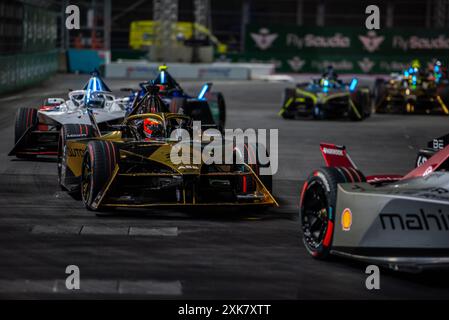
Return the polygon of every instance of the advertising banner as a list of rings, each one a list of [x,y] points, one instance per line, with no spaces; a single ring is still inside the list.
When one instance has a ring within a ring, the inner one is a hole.
[[[374,31],[369,31],[363,28],[337,27],[321,28],[315,27],[255,26],[251,25],[248,29],[245,43],[246,47],[245,54],[234,56],[229,55],[225,58],[234,61],[257,62],[274,62],[277,66],[277,71],[284,72],[321,72],[327,65],[331,64],[342,73],[387,73],[400,71],[409,65],[412,59],[420,59],[422,64],[431,63],[434,59],[445,60],[449,55],[449,29],[409,29],[405,30],[397,28]]]
[[[414,54],[418,55],[427,54],[449,54],[449,29],[405,29],[395,28],[370,31],[363,28],[335,27],[330,28],[320,27],[303,27],[249,26],[246,38],[246,52],[271,52],[294,53],[301,52],[310,54],[315,53],[320,54],[328,50],[336,54]]]

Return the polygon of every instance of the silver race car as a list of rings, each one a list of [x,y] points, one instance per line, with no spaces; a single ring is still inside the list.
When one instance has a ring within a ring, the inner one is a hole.
[[[97,73],[94,73],[82,90],[70,91],[67,102],[60,98],[50,98],[45,100],[44,105],[37,108],[20,108],[17,113],[15,123],[15,145],[9,154],[11,156],[15,156],[19,158],[33,158],[39,155],[57,155],[58,147],[58,142],[61,128],[65,125],[71,127],[71,138],[91,137],[93,133],[89,118],[86,112],[87,108],[91,108],[101,131],[107,131],[110,125],[117,124],[124,120],[125,114],[125,103],[124,99],[117,99],[110,90]]]
[[[359,171],[346,152],[345,147],[328,144],[320,144],[321,151],[327,166],[314,171],[304,184],[301,194],[300,205],[300,217],[304,244],[309,253],[315,258],[325,258],[332,254],[389,267],[397,270],[414,271],[432,267],[449,267],[449,172],[449,146],[442,149],[420,166],[404,176],[398,175],[375,175],[366,177]]]

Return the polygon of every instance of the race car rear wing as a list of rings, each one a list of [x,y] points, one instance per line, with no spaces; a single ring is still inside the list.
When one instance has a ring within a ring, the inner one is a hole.
[[[346,147],[338,145],[326,143],[320,143],[320,149],[325,162],[327,167],[341,167],[352,168],[357,169],[357,167],[346,152]]]
[[[325,161],[327,167],[341,167],[346,168],[359,169],[357,167],[350,157],[346,150],[346,147],[338,145],[326,143],[321,143],[320,148],[322,155]],[[375,174],[377,175],[366,176],[366,182],[374,184],[379,184],[379,183],[396,181],[401,179],[403,177],[401,175],[393,174]]]
[[[426,176],[431,173],[435,171],[448,170],[449,166],[449,146],[446,146],[421,165],[413,170],[403,177],[403,179],[410,179],[410,178]]]

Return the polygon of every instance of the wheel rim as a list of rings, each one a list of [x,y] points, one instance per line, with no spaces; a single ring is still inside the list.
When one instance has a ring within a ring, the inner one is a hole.
[[[83,201],[88,204],[91,195],[92,177],[92,168],[90,158],[89,156],[86,156],[83,167],[81,189]]]
[[[304,239],[309,247],[315,249],[321,245],[324,239],[329,219],[327,199],[326,192],[323,185],[320,183],[315,181],[310,184],[305,193],[302,208],[302,224]]]

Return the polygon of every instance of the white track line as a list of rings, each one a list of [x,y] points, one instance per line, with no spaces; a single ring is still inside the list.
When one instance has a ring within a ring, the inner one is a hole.
[[[142,295],[167,296],[175,296],[182,295],[182,285],[179,280],[173,281],[161,281],[148,279],[136,280],[105,280],[85,279],[80,278],[80,290],[68,290],[65,285],[65,280],[61,279],[55,280],[29,280],[25,279],[9,280],[0,280],[0,294],[18,294],[22,293],[41,294],[109,294]]]
[[[116,236],[146,237],[153,236],[178,236],[179,232],[178,227],[125,227],[103,226],[86,225],[82,226],[52,225],[35,225],[31,227],[30,232],[37,235],[54,234],[69,235],[81,235]]]

